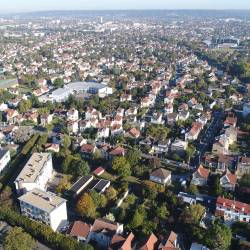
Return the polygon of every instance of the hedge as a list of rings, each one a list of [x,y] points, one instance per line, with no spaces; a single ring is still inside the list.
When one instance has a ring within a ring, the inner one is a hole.
[[[23,216],[9,208],[3,207],[0,206],[0,220],[7,222],[10,226],[17,226],[21,227],[34,238],[39,241],[51,248],[61,250],[93,250],[93,247],[90,245],[84,245],[78,242],[74,239],[68,236],[55,232],[48,226],[39,222],[32,220],[25,216]]]

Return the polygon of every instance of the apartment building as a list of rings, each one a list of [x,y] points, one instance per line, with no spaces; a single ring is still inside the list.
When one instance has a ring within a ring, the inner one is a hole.
[[[18,194],[24,193],[30,191],[35,188],[38,188],[42,190],[46,191],[46,187],[47,183],[51,178],[53,173],[52,158],[51,153],[34,153],[30,158],[16,179],[14,183]]]
[[[32,219],[42,222],[47,225],[49,225],[55,232],[59,226],[63,226],[67,221],[67,215],[66,200],[50,192],[46,192],[41,190],[35,187],[32,191],[30,191],[18,198],[20,203],[21,213],[26,216]]]

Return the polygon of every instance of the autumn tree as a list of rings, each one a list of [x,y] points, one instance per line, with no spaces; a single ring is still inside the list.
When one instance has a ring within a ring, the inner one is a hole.
[[[86,193],[84,193],[80,198],[77,203],[76,207],[77,211],[81,216],[85,216],[89,217],[94,218],[96,213],[96,207],[94,202],[90,194]]]
[[[108,200],[110,201],[114,201],[117,197],[117,192],[113,187],[109,187],[106,191],[105,193]]]

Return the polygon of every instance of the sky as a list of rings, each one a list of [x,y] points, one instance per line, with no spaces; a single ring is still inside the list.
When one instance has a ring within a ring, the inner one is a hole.
[[[124,9],[250,9],[250,0],[0,0],[1,5],[0,12],[21,12],[30,11],[53,10],[108,10],[117,9],[115,10]]]

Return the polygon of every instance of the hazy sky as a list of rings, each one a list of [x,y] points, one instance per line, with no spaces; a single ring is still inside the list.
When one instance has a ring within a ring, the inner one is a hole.
[[[1,5],[0,12],[17,12],[39,10],[84,10],[123,9],[250,9],[250,0],[0,0]]]

